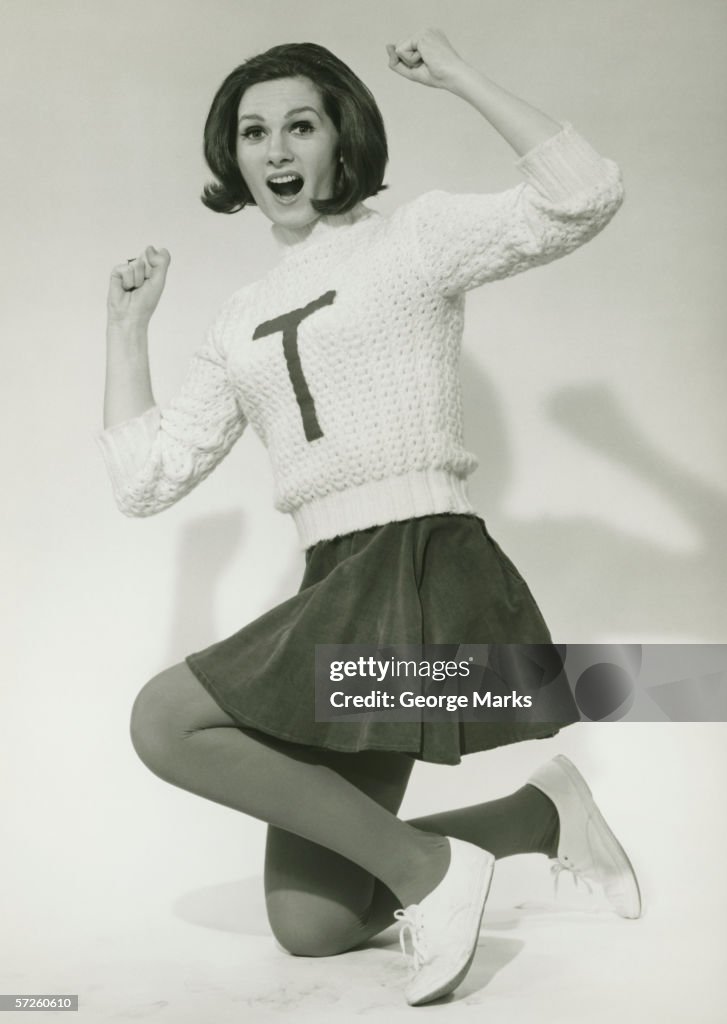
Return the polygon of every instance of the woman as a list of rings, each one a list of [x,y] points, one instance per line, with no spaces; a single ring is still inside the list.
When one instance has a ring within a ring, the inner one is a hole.
[[[535,851],[602,885],[618,914],[634,918],[641,912],[638,887],[627,857],[596,808],[580,773],[564,758],[554,758],[513,795],[490,803],[405,822],[396,817],[415,759],[457,764],[464,754],[555,732],[578,717],[569,694],[555,688],[552,720],[500,724],[319,722],[313,712],[313,656],[316,643],[550,643],[550,635],[530,591],[468,502],[465,480],[476,462],[463,446],[457,367],[466,289],[555,259],[588,240],[608,222],[622,201],[619,171],[576,133],[507,93],[463,61],[440,31],[429,29],[388,50],[390,69],[415,83],[448,90],[477,109],[514,148],[527,183],[500,194],[468,196],[429,192],[384,219],[361,202],[381,189],[387,154],[383,122],[370,92],[339,59],[313,43],[276,47],[233,70],[215,96],[205,129],[205,156],[218,181],[206,187],[203,200],[212,210],[229,213],[255,204],[270,221],[284,254],[277,268],[227,301],[195,358],[179,397],[162,411],[154,403],[148,371],[146,328],[164,287],[170,254],[153,248],[113,270],[110,285],[104,451],[119,506],[127,515],[151,515],[179,499],[209,473],[250,423],[269,449],[274,471],[276,508],[291,513],[307,558],[300,593],[226,639],[156,677],[136,697],[131,726],[134,748],[152,771],[171,783],[269,823],[264,881],[270,925],[280,944],[294,955],[331,955],[353,948],[400,919],[402,945],[411,940],[413,973],[405,994],[417,1006],[454,990],[472,962],[495,858]]]

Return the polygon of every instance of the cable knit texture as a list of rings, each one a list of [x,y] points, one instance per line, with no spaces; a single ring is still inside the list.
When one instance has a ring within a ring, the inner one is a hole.
[[[99,438],[120,510],[129,515],[151,515],[176,502],[212,471],[249,423],[267,448],[272,462],[276,508],[293,515],[303,548],[319,540],[392,521],[441,512],[472,512],[465,484],[477,461],[463,444],[461,395],[458,369],[466,290],[564,256],[600,231],[620,206],[623,195],[618,165],[600,156],[568,123],[562,130],[516,162],[526,182],[501,193],[469,195],[428,192],[385,218],[361,204],[347,214],[323,217],[303,232],[272,228],[284,251],[280,264],[258,282],[240,289],[226,302],[194,358],[181,392],[165,409],[152,408],[142,416],[101,432]]]

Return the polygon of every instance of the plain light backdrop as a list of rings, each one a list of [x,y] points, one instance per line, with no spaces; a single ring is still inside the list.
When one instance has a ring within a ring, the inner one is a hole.
[[[565,260],[469,294],[463,362],[467,443],[481,461],[470,488],[477,508],[531,584],[556,639],[566,642],[720,642],[724,640],[725,408],[725,35],[727,8],[720,0],[487,0],[251,3],[244,0],[0,0],[3,266],[2,275],[4,540],[2,601],[5,628],[2,732],[6,837],[14,910],[31,909],[13,927],[15,951],[48,949],[77,922],[65,901],[87,904],[100,884],[121,917],[136,915],[133,887],[155,894],[154,914],[184,886],[260,871],[265,826],[160,784],[136,759],[127,735],[130,704],[147,677],[241,626],[295,591],[304,565],[291,522],[273,510],[266,452],[250,430],[200,489],[159,517],[131,522],[117,512],[94,437],[101,423],[106,288],[110,267],[152,243],[173,253],[168,285],[152,325],[152,372],[158,401],[172,397],[207,324],[230,292],[271,268],[278,255],[267,223],[254,208],[228,218],[206,210],[197,198],[208,176],[201,154],[202,125],[221,78],[245,58],[279,42],[311,40],[330,47],[364,79],[380,103],[390,139],[389,189],[368,203],[385,214],[429,188],[489,192],[517,183],[513,153],[473,109],[447,93],[416,86],[388,70],[385,47],[427,24],[441,26],[464,58],[557,119],[570,121],[603,153],[621,163],[626,204],[601,236]],[[653,852],[642,820],[660,766],[672,774],[696,830],[725,841],[700,781],[725,772],[724,726],[578,726],[558,741],[469,758],[457,771],[424,765],[416,771],[404,810],[407,815],[488,798],[517,787],[530,768],[558,749],[569,750],[620,805],[623,828]],[[704,900],[721,876],[705,861],[701,871]],[[652,767],[642,793],[632,781],[645,759]],[[18,879],[33,879],[31,901]]]

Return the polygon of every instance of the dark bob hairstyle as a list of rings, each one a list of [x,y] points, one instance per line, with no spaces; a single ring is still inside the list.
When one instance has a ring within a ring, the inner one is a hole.
[[[312,206],[322,215],[346,213],[364,199],[384,190],[383,178],[388,158],[387,143],[382,116],[370,91],[350,68],[324,47],[311,43],[279,45],[249,59],[227,76],[215,95],[206,121],[204,133],[204,155],[210,169],[218,180],[205,186],[201,201],[214,212],[233,213],[255,203],[238,168],[236,153],[239,103],[244,92],[252,85],[282,78],[301,76],[308,78],[320,91],[325,111],[338,131],[340,154],[333,195],[330,199],[312,200]]]

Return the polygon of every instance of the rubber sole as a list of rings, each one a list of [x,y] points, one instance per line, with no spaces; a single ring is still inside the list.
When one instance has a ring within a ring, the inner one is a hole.
[[[622,915],[628,919],[638,919],[643,911],[643,902],[635,871],[628,856],[600,811],[585,780],[574,764],[565,755],[557,755],[554,759],[562,769],[577,792],[586,809],[589,820],[594,824],[615,865],[618,872],[631,880],[635,893],[636,912]]]
[[[456,989],[465,977],[471,967],[477,950],[482,918],[489,893],[494,872],[495,858],[493,857],[486,869],[480,883],[482,887],[479,911],[477,917],[477,922],[473,937],[471,953],[467,961],[455,976],[446,980],[435,990],[423,996],[416,997],[413,1001],[407,998],[409,1006],[417,1006],[426,1004],[447,995]]]

